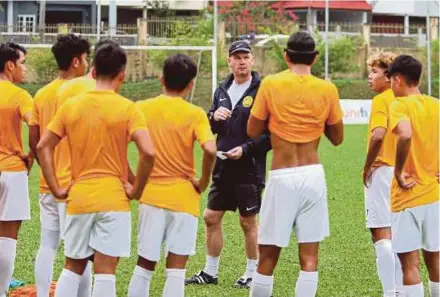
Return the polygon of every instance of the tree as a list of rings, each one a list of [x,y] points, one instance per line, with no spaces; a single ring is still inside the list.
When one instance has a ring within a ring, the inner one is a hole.
[[[227,1],[219,2],[219,8],[218,9],[219,17],[227,23],[234,23],[238,25],[241,32],[245,31],[252,32],[258,32],[270,30],[282,33],[290,33],[292,24],[297,18],[295,14],[291,11],[286,10],[282,1],[259,1],[239,0],[237,1]]]
[[[150,9],[150,14],[156,17],[162,17],[173,16],[175,15],[175,11],[170,9],[169,6],[169,1],[163,0],[147,0],[147,4]]]

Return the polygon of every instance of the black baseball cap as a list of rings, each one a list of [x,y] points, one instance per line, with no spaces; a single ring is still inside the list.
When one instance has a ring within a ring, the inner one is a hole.
[[[248,42],[243,40],[241,40],[233,42],[229,49],[229,56],[230,56],[238,52],[251,53],[252,53],[251,47],[250,46]]]

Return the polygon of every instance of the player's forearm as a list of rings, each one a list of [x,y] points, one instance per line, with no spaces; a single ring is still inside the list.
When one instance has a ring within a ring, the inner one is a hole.
[[[383,144],[383,139],[379,139],[371,138],[369,146],[367,156],[364,167],[364,170],[369,170],[367,169],[371,168],[380,152],[381,148]]]
[[[37,146],[38,159],[40,160],[40,165],[45,179],[52,193],[56,196],[59,191],[59,184],[55,174],[54,157],[54,148]]]
[[[137,200],[141,197],[144,189],[151,174],[154,164],[154,156],[150,155],[141,155],[137,169],[136,176],[134,180],[134,191],[135,189],[134,199]]]
[[[399,136],[397,142],[396,156],[395,171],[394,169],[395,175],[399,175],[402,173],[405,162],[409,153],[411,142],[411,138]]]
[[[37,126],[30,126],[29,129],[29,146],[30,150],[35,157],[38,163],[39,163],[39,160],[37,152],[37,146],[40,139],[39,127]]]
[[[136,177],[131,169],[130,165],[126,166],[128,167],[128,181],[130,184],[134,184],[136,179]]]
[[[249,118],[247,125],[247,132],[248,136],[252,139],[257,139],[263,134],[267,131],[267,122],[265,121],[260,120],[251,115]]]
[[[271,143],[270,136],[268,132],[266,132],[256,139],[247,141],[246,143],[242,145],[243,151],[243,155],[252,154],[256,152],[268,152],[271,148]]]
[[[200,180],[203,181],[209,182],[210,179],[214,168],[216,157],[216,152],[208,151],[204,151],[202,165],[202,174]]]

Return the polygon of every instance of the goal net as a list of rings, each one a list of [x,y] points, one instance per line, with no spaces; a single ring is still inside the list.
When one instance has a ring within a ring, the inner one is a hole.
[[[198,67],[198,73],[195,79],[194,88],[191,93],[186,99],[191,102],[205,109],[209,107],[212,101],[212,96],[217,83],[215,72],[216,60],[214,46],[122,46],[125,50],[127,54],[126,80],[122,88],[120,94],[134,101],[148,99],[158,96],[162,91],[160,80],[163,64],[167,57],[178,53],[190,56]],[[55,60],[50,49],[52,45],[46,44],[23,44],[29,53],[26,58],[28,70],[27,80],[24,86],[33,96],[40,87],[49,82],[57,76],[57,68]]]

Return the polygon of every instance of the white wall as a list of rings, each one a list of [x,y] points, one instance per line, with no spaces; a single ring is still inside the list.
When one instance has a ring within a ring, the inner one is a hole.
[[[428,7],[430,16],[439,17],[440,13],[439,0],[380,0],[372,0],[368,1],[373,5],[373,14],[381,14],[400,15],[404,15],[426,17],[428,12]]]
[[[206,8],[208,4],[208,0],[166,0],[169,2],[170,8],[170,9],[177,10],[200,10]],[[118,6],[128,6],[142,8],[145,2],[144,0],[143,0],[116,0]],[[99,1],[101,1],[101,5],[106,6],[108,6],[109,2],[109,0],[96,0],[97,5]]]

